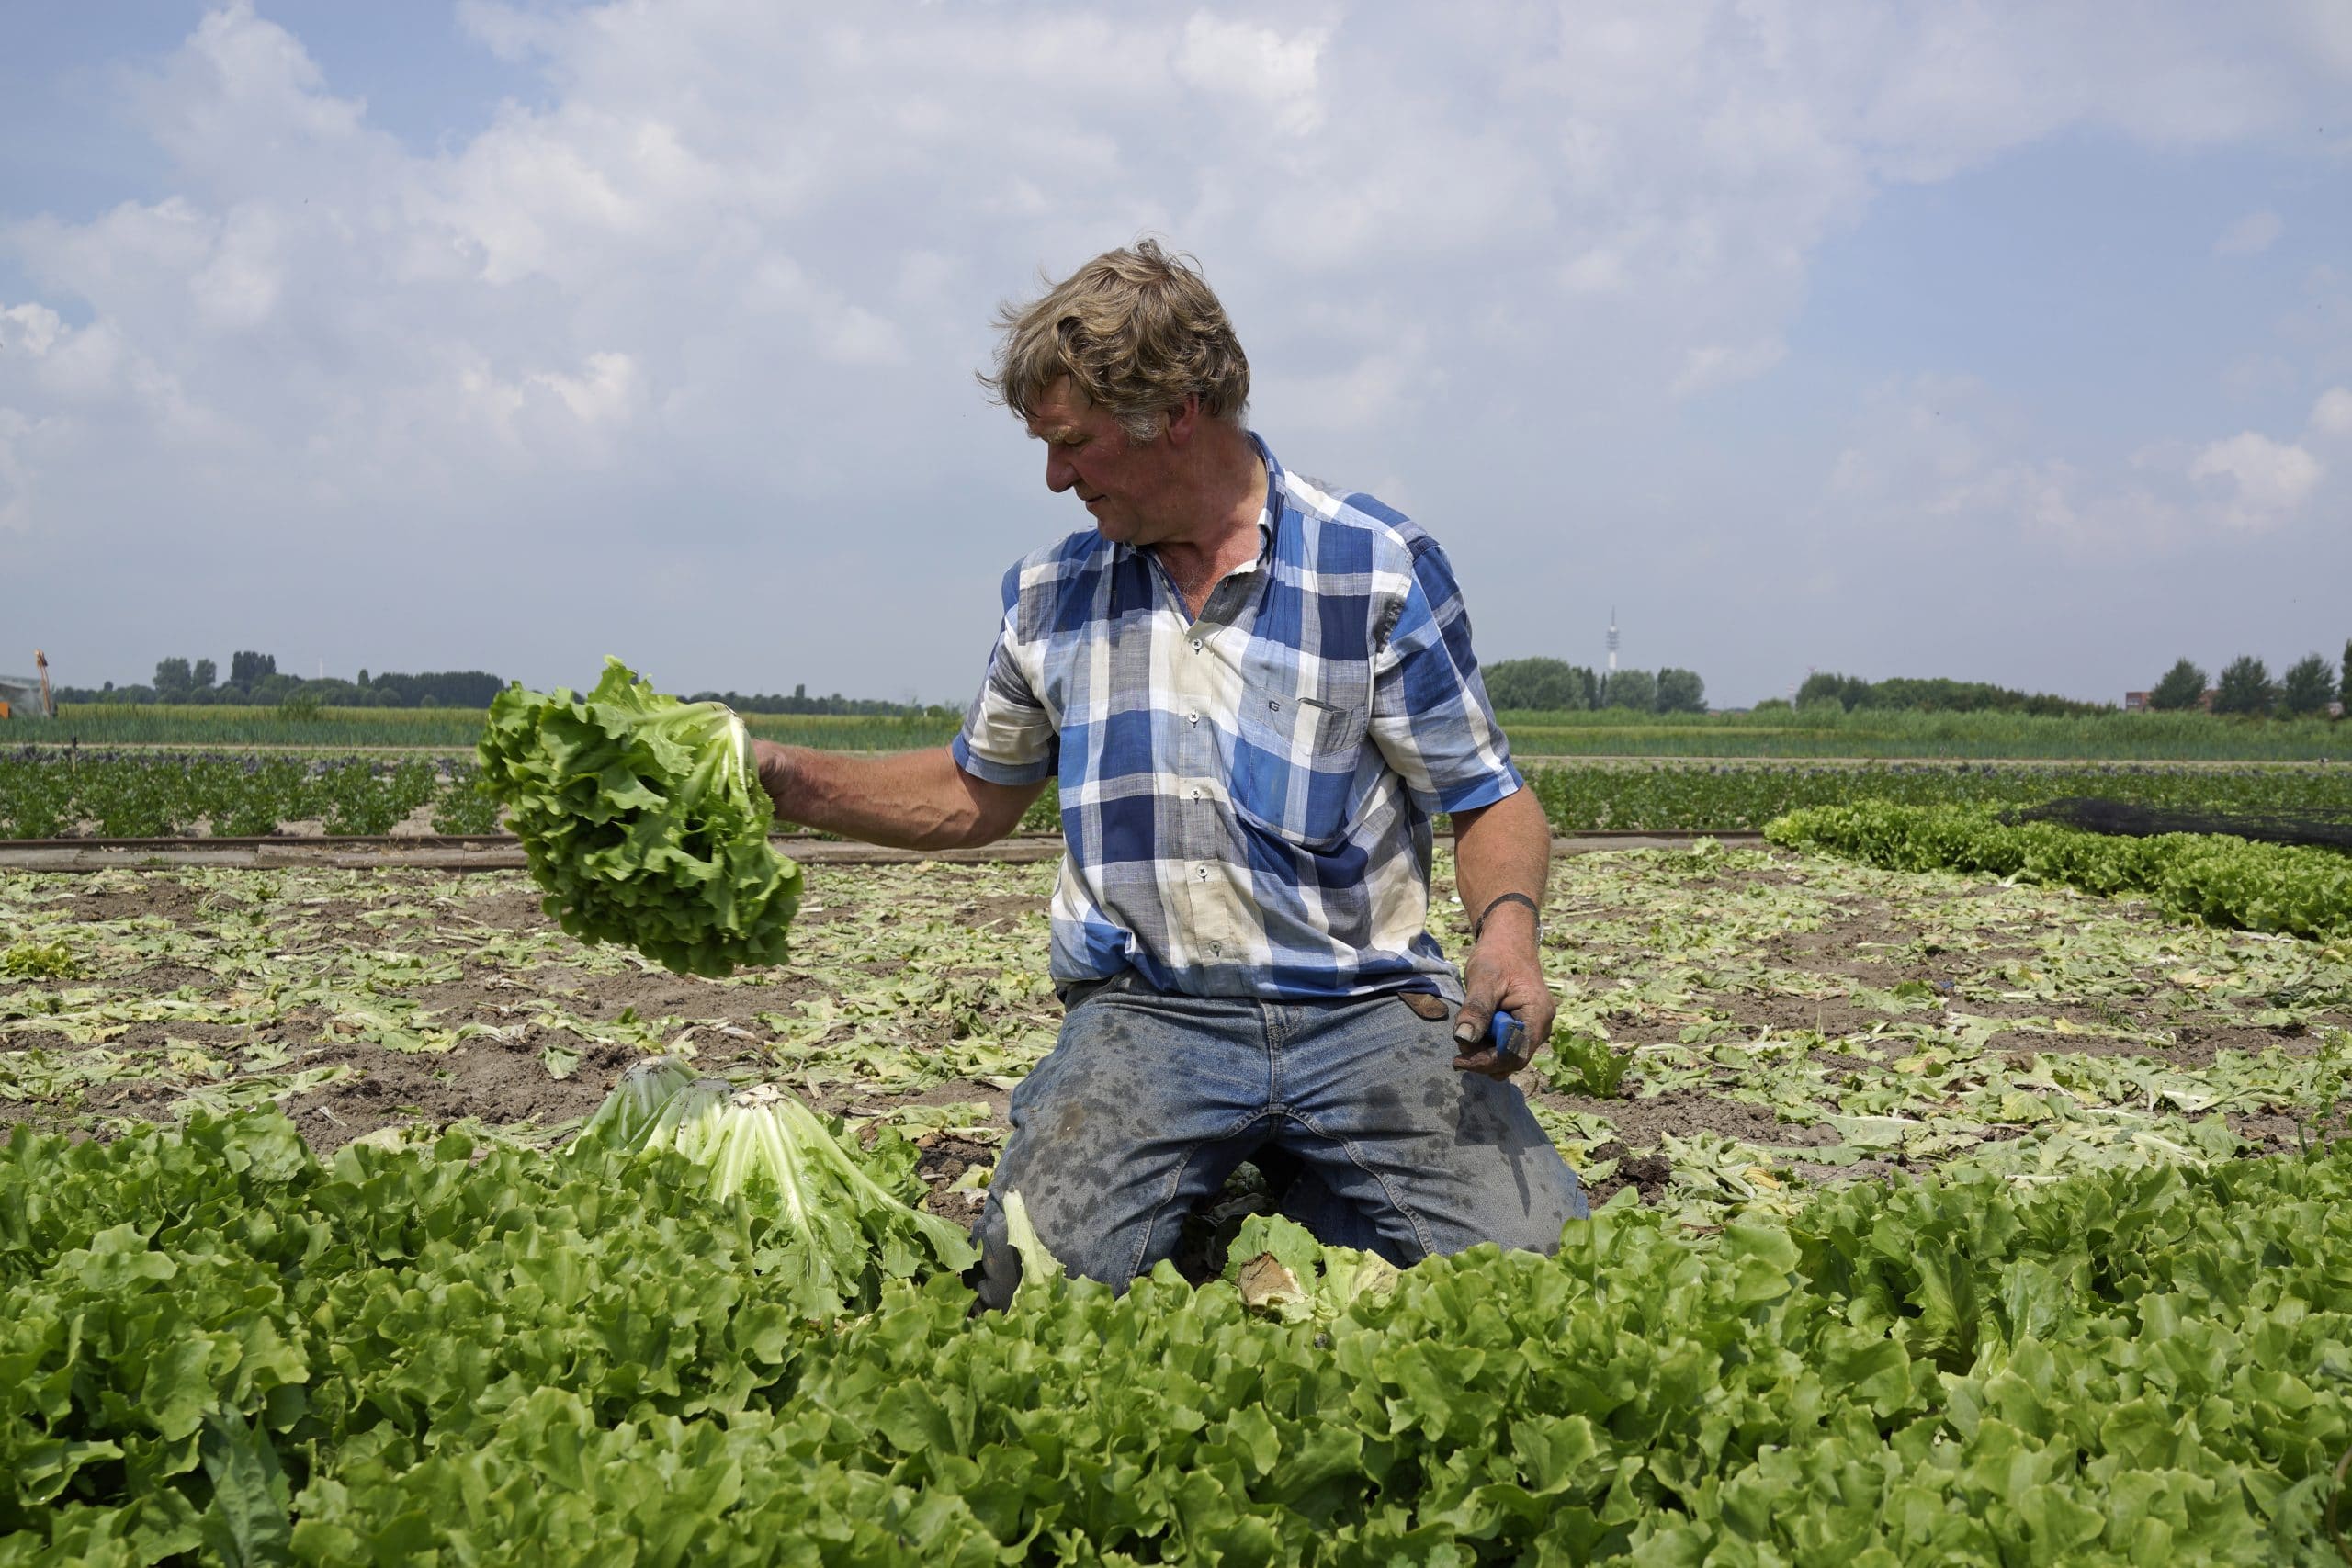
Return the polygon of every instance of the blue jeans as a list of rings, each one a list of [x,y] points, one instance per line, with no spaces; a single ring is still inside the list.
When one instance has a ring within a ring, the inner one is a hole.
[[[1004,1306],[1019,1281],[1019,1259],[1008,1246],[1000,1196],[1019,1191],[1040,1239],[1070,1272],[1123,1286],[1174,1253],[1187,1212],[1267,1145],[1289,1153],[1304,1169],[1283,1209],[1326,1242],[1374,1251],[1400,1266],[1485,1242],[1550,1254],[1567,1223],[1589,1213],[1581,1188],[1512,1085],[1453,1068],[1453,1014],[1427,1021],[1397,996],[1330,1003],[1288,1004],[1155,993],[1132,973],[1073,993],[1057,1046],[1012,1093],[1010,1135],[974,1232],[983,1252],[978,1288],[984,1305]]]

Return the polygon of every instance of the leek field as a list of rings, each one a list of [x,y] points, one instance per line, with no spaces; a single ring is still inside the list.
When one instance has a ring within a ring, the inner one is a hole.
[[[1503,714],[1515,752],[1524,756],[1842,759],[2064,760],[2100,761],[2314,761],[2352,753],[2351,730],[2324,718],[2233,721],[2203,714],[2112,714],[2078,717],[1863,710],[1847,713],[1810,709],[1729,715],[1631,716],[1623,711]],[[67,705],[53,724],[9,723],[0,740],[216,748],[287,747],[330,751],[371,749],[469,750],[483,730],[481,710],[370,708],[286,710],[271,707]],[[955,733],[957,718],[749,715],[746,722],[762,739],[838,750],[896,750],[944,743]]]

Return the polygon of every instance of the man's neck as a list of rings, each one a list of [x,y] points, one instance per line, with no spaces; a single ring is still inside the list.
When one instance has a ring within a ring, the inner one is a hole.
[[[1267,466],[1248,434],[1236,431],[1229,442],[1213,442],[1203,455],[1201,527],[1188,538],[1165,540],[1152,547],[1183,596],[1192,614],[1197,617],[1217,581],[1258,558],[1261,546],[1259,525],[1265,509],[1269,480]]]

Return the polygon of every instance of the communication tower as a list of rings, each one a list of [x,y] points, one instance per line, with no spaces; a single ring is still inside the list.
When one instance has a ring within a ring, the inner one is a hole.
[[[1608,673],[1612,675],[1616,672],[1620,637],[1612,604],[1606,642]]]

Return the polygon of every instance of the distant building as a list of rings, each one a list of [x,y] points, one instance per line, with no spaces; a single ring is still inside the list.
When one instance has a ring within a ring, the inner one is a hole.
[[[2127,692],[2124,695],[2122,707],[2125,712],[2143,712],[2152,710],[2151,692]],[[2201,693],[2195,705],[2200,711],[2211,712],[2217,694],[2217,689],[2208,687]]]

